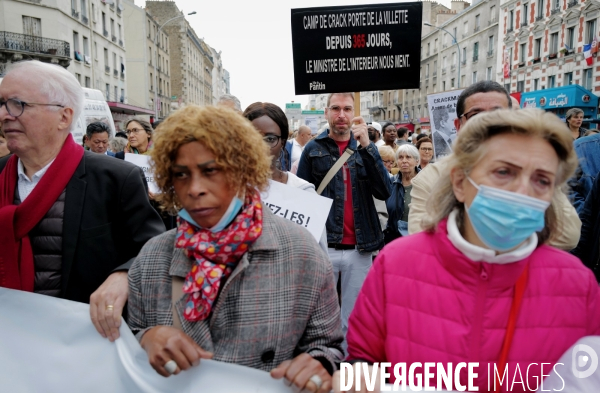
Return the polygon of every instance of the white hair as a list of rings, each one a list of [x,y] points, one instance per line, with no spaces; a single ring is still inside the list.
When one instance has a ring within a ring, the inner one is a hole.
[[[16,72],[21,72],[30,78],[35,76],[39,81],[39,85],[38,90],[48,98],[49,103],[62,105],[73,110],[73,118],[69,130],[70,131],[74,128],[81,113],[82,113],[84,104],[84,95],[83,90],[74,75],[61,66],[48,63],[41,62],[37,60],[27,60],[11,64],[8,69],[6,76]]]
[[[397,150],[395,154],[396,161],[401,153],[409,154],[415,159],[418,164],[420,160],[420,157],[418,149],[413,145],[408,143],[403,143],[405,144],[400,145]]]
[[[232,102],[237,110],[241,112],[242,112],[241,105],[241,104],[238,98],[230,94],[225,94],[221,96],[220,96],[218,100],[218,103],[225,102]]]

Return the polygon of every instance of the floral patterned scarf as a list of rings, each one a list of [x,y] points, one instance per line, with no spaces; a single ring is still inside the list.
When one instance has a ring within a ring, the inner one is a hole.
[[[189,321],[197,321],[206,319],[210,314],[214,302],[218,294],[221,283],[227,279],[243,255],[262,233],[263,221],[262,204],[259,193],[255,191],[246,195],[244,204],[240,212],[228,227],[220,231],[212,233],[210,229],[199,228],[180,218],[179,220],[175,247],[184,249],[187,256],[193,260],[192,270],[186,276],[183,287],[183,292],[189,294],[185,306],[184,317]]]

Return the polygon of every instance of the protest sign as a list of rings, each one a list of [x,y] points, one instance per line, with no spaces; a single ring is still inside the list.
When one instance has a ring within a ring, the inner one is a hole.
[[[292,42],[293,46],[295,89],[297,95],[335,92],[403,89],[419,87],[420,57],[422,18],[422,2],[408,2],[384,4],[291,9]]]
[[[263,393],[290,393],[291,389],[285,386],[283,380],[275,380],[266,372],[238,365],[202,359],[201,364],[170,378],[161,377],[150,365],[146,353],[122,319],[119,338],[113,343],[101,337],[92,324],[90,317],[89,305],[27,292],[0,288],[0,314],[2,318],[0,325],[0,392],[33,392],[56,393],[72,392],[185,393],[204,391],[214,393],[248,392]]]
[[[452,144],[456,138],[457,131],[453,121],[457,118],[456,107],[458,99],[463,90],[454,90],[427,95],[428,106],[431,122],[431,134],[433,142],[434,152],[434,156],[436,160],[452,153]]]
[[[126,153],[125,156],[125,160],[139,167],[143,170],[148,186],[150,192],[155,194],[159,192],[159,188],[154,180],[154,175],[151,170],[150,163],[150,156],[145,155]]]
[[[274,181],[270,181],[270,186],[268,190],[261,195],[262,200],[272,211],[275,215],[291,221],[305,228],[319,241],[323,232],[325,225],[333,200],[322,196]]]

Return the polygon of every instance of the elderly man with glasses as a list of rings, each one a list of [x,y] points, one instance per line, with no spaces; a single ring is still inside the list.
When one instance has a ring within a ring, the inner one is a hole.
[[[342,328],[345,334],[347,330],[347,322],[363,282],[372,264],[371,253],[384,247],[383,234],[373,199],[386,200],[390,195],[390,178],[374,143],[369,140],[367,126],[362,117],[354,117],[354,96],[350,93],[335,93],[329,95],[325,112],[329,127],[314,140],[307,144],[301,156],[297,175],[312,184],[319,189],[327,174],[334,165],[343,156],[345,151],[352,152],[344,165],[334,174],[332,179],[322,191],[322,195],[332,199],[333,203],[326,224],[329,257],[332,263],[336,282],[341,272],[341,306]]]
[[[457,118],[453,121],[457,132],[468,121],[479,113],[500,109],[512,108],[512,101],[507,91],[500,84],[490,81],[482,81],[471,85],[463,91],[459,97],[456,108]],[[413,189],[411,194],[412,200],[410,205],[408,230],[410,234],[422,231],[421,224],[427,216],[426,202],[446,165],[444,160],[428,165],[412,180]],[[564,193],[560,192],[557,197],[559,203],[554,213],[558,216],[562,230],[557,237],[550,239],[550,244],[564,250],[570,250],[576,247],[579,239],[581,222],[575,210]],[[436,143],[435,148],[437,153],[438,146]]]
[[[113,341],[118,337],[122,311],[128,296],[127,270],[145,242],[165,230],[160,218],[149,203],[144,175],[137,166],[103,155],[85,151],[73,139],[70,133],[83,108],[83,91],[74,76],[61,67],[37,61],[25,61],[12,66],[0,85],[0,126],[5,133],[9,149],[13,154],[0,159],[0,276],[0,286],[89,303],[92,321],[101,335]]]

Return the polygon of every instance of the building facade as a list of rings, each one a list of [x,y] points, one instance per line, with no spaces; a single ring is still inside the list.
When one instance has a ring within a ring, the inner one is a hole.
[[[208,105],[212,104],[213,96],[212,70],[214,66],[214,62],[210,48],[203,40],[199,38],[182,13],[177,7],[175,2],[169,1],[146,1],[146,8],[159,24],[163,24],[171,19],[174,20],[163,27],[169,38],[170,74],[172,100],[171,109],[175,109],[187,104]]]
[[[600,88],[600,67],[596,62],[596,56],[592,57],[591,65],[587,64],[583,51],[584,44],[591,44],[599,33],[598,25],[600,21],[600,2],[594,0],[582,2],[578,0],[511,0],[502,2],[501,40],[503,55],[497,57],[496,66],[500,71],[506,66],[506,72],[499,73],[498,80],[512,93],[521,93],[578,84],[598,95]]]
[[[129,102],[133,104],[156,112],[158,118],[165,118],[170,113],[171,93],[169,43],[169,37],[164,31],[160,30],[160,26],[150,13],[146,10],[136,6],[132,0],[124,0],[124,13],[128,23],[125,26],[125,36],[131,47],[127,50],[126,65],[128,72],[128,77],[127,81],[129,94]]]
[[[127,102],[127,93],[125,71],[125,49],[123,7],[120,0],[2,0],[0,4],[0,74],[8,63],[26,59],[34,59],[61,65],[74,74],[82,86],[101,90],[108,101],[123,103]]]

